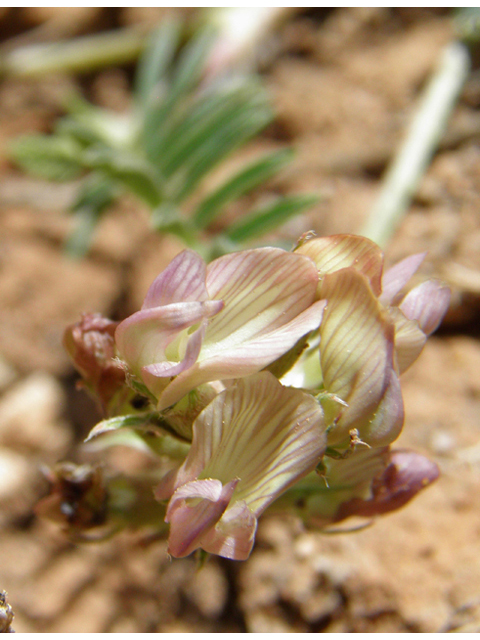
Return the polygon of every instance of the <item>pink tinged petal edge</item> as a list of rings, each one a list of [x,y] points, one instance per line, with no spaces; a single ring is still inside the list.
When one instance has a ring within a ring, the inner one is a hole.
[[[429,280],[412,289],[405,297],[399,307],[407,318],[417,321],[421,329],[427,336],[437,329],[449,307],[451,293],[449,288],[441,282],[433,280]]]
[[[227,507],[237,484],[239,479],[233,480],[224,486],[218,479],[205,479],[190,482],[179,487],[173,495],[168,506],[165,521],[170,523],[170,532],[168,542],[169,553],[174,557],[185,557],[202,546],[202,539],[219,520]],[[188,504],[189,499],[193,504]]]
[[[159,274],[148,290],[141,309],[149,309],[179,302],[207,301],[209,298],[205,283],[206,271],[206,265],[203,259],[196,253],[190,250],[184,250],[173,259],[163,272]]]
[[[416,254],[409,256],[385,271],[382,280],[382,292],[379,299],[382,304],[389,305],[393,303],[394,299],[402,290],[417,270],[427,255],[425,251],[425,253]]]
[[[252,513],[244,501],[237,501],[230,507],[225,512],[217,524],[206,535],[201,546],[206,552],[221,556],[229,559],[238,560],[246,560],[249,556],[253,547],[257,525],[257,519]]]
[[[183,360],[177,363],[167,361],[146,366],[142,368],[140,374],[143,381],[148,389],[154,396],[159,397],[169,381],[166,379],[178,375],[187,369],[191,368],[195,363],[199,355],[205,330],[206,323],[205,319],[199,328],[189,338]]]
[[[228,380],[253,374],[266,367],[287,352],[303,336],[318,328],[321,322],[325,301],[317,301],[287,324],[241,344],[227,348],[226,342],[224,351],[206,359],[202,349],[198,361],[190,368],[179,374],[165,389],[159,399],[157,409],[162,410],[178,401],[187,393],[201,384],[214,380]]]
[[[176,376],[186,369],[192,366],[196,361],[200,352],[201,347],[206,325],[205,319],[199,328],[192,334],[188,340],[184,357],[182,361],[178,362],[172,362],[166,361],[146,366],[142,368],[142,377],[147,385],[147,380],[151,381],[151,378],[161,377],[160,378]],[[149,374],[148,376],[144,374]]]
[[[347,438],[350,429],[356,428],[375,411],[378,404],[382,399],[390,383],[390,373],[393,369],[394,326],[375,296],[366,277],[351,267],[325,276],[322,287],[322,296],[328,300],[320,330],[320,357],[325,387],[328,392],[337,395],[350,405],[345,409],[341,409],[336,425],[329,432],[329,444],[338,444]]]
[[[362,440],[372,447],[378,447],[385,446],[393,442],[399,435],[402,429],[404,421],[404,410],[403,399],[399,379],[394,371],[390,370],[387,386],[383,395],[374,411],[361,423],[357,427]]]
[[[339,234],[331,236],[311,239],[301,245],[294,252],[310,257],[316,265],[321,277],[344,268],[353,267],[369,279],[373,292],[378,296],[381,291],[381,279],[383,267],[383,252],[374,242],[364,237],[348,234]]]
[[[395,344],[396,364],[400,375],[411,366],[419,356],[426,342],[427,338],[425,334],[419,327],[417,321],[409,320],[397,307],[390,307],[389,313],[395,323]]]
[[[203,302],[181,302],[151,309],[145,309],[135,313],[119,324],[115,333],[115,340],[120,356],[135,373],[139,373],[141,367],[167,360],[165,350],[179,332],[221,311],[223,307],[223,301],[207,301]]]
[[[233,505],[228,507],[216,524],[202,536],[201,547],[207,552],[231,559],[240,560],[247,559],[253,547],[257,525],[257,519],[243,501],[236,501]],[[155,491],[155,498],[161,501],[171,497],[176,483],[182,485],[179,479],[178,468],[167,474]],[[220,481],[216,481],[221,486]]]
[[[157,501],[161,502],[170,499],[174,492],[176,487],[180,487],[182,483],[177,481],[178,475],[181,465],[173,469],[166,473],[163,477],[158,485],[154,489],[154,496]]]

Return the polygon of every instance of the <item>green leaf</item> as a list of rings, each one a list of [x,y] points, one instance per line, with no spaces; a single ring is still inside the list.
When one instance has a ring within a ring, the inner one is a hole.
[[[139,159],[133,156],[111,150],[98,148],[90,150],[84,157],[84,162],[91,168],[102,172],[111,179],[116,181],[123,187],[136,195],[147,203],[151,208],[155,208],[160,204],[161,200],[160,186],[153,175],[150,167]]]
[[[259,99],[257,103],[253,101],[248,105],[240,104],[231,109],[228,116],[224,115],[221,122],[217,122],[217,126],[213,125],[203,132],[202,138],[195,150],[188,159],[188,164],[181,168],[182,174],[181,186],[175,197],[180,201],[189,195],[204,176],[230,153],[242,145],[263,129],[272,120],[272,114],[263,101]]]
[[[161,148],[161,161],[164,175],[168,177],[185,164],[193,164],[197,158],[202,157],[209,146],[212,138],[221,139],[226,136],[237,136],[238,140],[234,139],[233,146],[241,144],[252,135],[248,130],[245,134],[237,124],[249,113],[254,113],[256,120],[260,119],[268,123],[272,116],[266,96],[259,88],[256,83],[249,83],[241,86],[219,91],[203,100],[192,108],[180,124],[171,131]]]
[[[88,251],[96,227],[99,219],[99,212],[94,209],[83,209],[75,212],[75,226],[66,242],[65,249],[69,256],[76,259],[84,257]]]
[[[10,150],[14,160],[25,170],[35,175],[49,180],[64,181],[71,180],[79,176],[82,169],[79,159],[82,149],[73,139],[66,137],[38,135],[27,135],[19,138],[11,145]]]
[[[116,148],[124,148],[133,144],[135,133],[135,128],[134,121],[131,114],[122,114],[93,105],[79,95],[75,95],[69,98],[67,105],[67,109],[69,113],[68,117],[63,119],[63,124],[60,126],[65,126],[65,121],[69,121],[77,123],[77,128],[82,131],[85,137],[90,137],[92,141],[97,140],[108,146]]]
[[[298,195],[285,197],[278,200],[272,204],[257,210],[240,219],[239,221],[226,231],[226,236],[233,242],[241,243],[263,235],[276,229],[290,218],[300,213],[318,202],[319,197],[315,195]]]
[[[182,223],[182,217],[179,208],[174,204],[168,201],[161,204],[152,211],[151,221],[154,228],[159,231],[166,231],[170,228]]]
[[[204,137],[209,135],[210,130],[226,111],[233,107],[237,107],[240,100],[240,93],[238,87],[233,90],[215,88],[202,96],[183,101],[176,109],[169,121],[168,126],[159,140],[154,155],[151,156],[151,161],[158,164],[165,175],[171,174],[188,158],[190,153],[196,148]]]
[[[462,7],[456,9],[454,13],[454,28],[458,38],[467,44],[473,46],[478,45],[480,38],[480,8],[476,7]]]
[[[174,95],[178,97],[187,93],[197,85],[203,74],[205,69],[205,61],[215,39],[217,30],[209,24],[198,32],[184,48],[180,55],[178,63],[172,73],[172,79],[171,90]]]
[[[292,158],[293,154],[292,150],[282,150],[255,161],[244,168],[201,202],[193,217],[194,224],[201,230],[209,226],[226,205],[249,192],[260,185],[280,171]]]
[[[86,183],[78,194],[77,199],[72,208],[76,218],[76,226],[74,230],[67,241],[66,248],[68,254],[74,258],[78,258],[84,256],[88,249],[96,226],[102,214],[113,202],[117,194],[114,186],[111,181],[105,179],[95,174],[92,179]]]
[[[159,96],[157,104],[152,100],[149,111],[146,115],[144,125],[144,140],[148,157],[154,161],[156,154],[156,150],[166,132],[167,121],[170,115],[175,113],[181,100],[193,91],[197,86],[204,71],[204,63],[212,44],[213,31],[210,27],[199,32],[185,47],[181,54],[178,62],[171,74],[172,79],[170,84],[165,89],[164,96]]]
[[[101,176],[97,175],[92,177],[89,181],[85,183],[79,192],[72,208],[73,212],[88,208],[92,208],[101,212],[111,204],[112,200],[117,194],[110,180],[108,180]]]
[[[164,80],[167,72],[171,66],[180,41],[181,29],[181,25],[179,21],[173,20],[167,20],[151,35],[149,43],[140,60],[136,73],[134,91],[135,95],[139,102],[141,107],[147,108],[153,93],[157,87],[160,80]]]
[[[70,117],[65,117],[59,120],[55,128],[55,133],[53,137],[62,137],[74,139],[82,150],[94,144],[105,144],[103,138],[95,131],[85,123],[77,121]]]

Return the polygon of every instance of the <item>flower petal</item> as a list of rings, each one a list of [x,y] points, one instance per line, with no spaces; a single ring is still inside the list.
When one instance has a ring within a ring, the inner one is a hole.
[[[252,513],[244,501],[238,501],[232,506],[227,509],[217,524],[210,531],[205,537],[202,543],[202,548],[209,553],[236,560],[246,560],[249,556],[253,547],[257,525],[257,519]]]
[[[199,359],[195,364],[178,375],[168,386],[159,398],[157,409],[161,410],[175,403],[191,390],[202,384],[214,380],[227,380],[253,374],[264,368],[288,351],[304,335],[317,328],[321,321],[325,301],[317,301],[306,310],[284,326],[227,349],[222,352],[207,358],[203,346]],[[147,371],[152,371],[153,367],[147,367]]]
[[[219,312],[223,307],[222,301],[212,301],[201,302],[181,302],[165,306],[142,310],[135,313],[119,324],[115,333],[115,341],[121,358],[126,361],[133,372],[138,375],[141,368],[154,362],[162,362],[168,359],[166,355],[166,349],[179,332]]]
[[[407,318],[417,321],[421,329],[427,336],[437,329],[447,310],[450,302],[451,293],[449,288],[438,281],[433,280],[429,280],[412,289],[405,297],[400,305],[400,308]]]
[[[238,480],[234,480],[224,486],[217,479],[206,479],[187,483],[178,488],[170,500],[166,515],[165,521],[170,523],[169,546],[169,551],[171,555],[178,558],[186,556],[202,546],[202,539],[219,520],[229,503]]]
[[[394,326],[375,296],[366,277],[353,268],[347,268],[325,276],[322,284],[321,295],[328,300],[320,330],[320,358],[326,391],[339,397],[347,403],[348,407],[340,410],[336,426],[329,431],[329,445],[338,444],[348,440],[350,429],[359,427],[367,417],[371,415],[383,397],[390,382],[390,372],[393,368],[393,350]],[[364,439],[361,431],[359,436]]]
[[[395,323],[395,344],[396,362],[398,370],[400,374],[407,370],[419,356],[426,342],[427,337],[423,331],[419,328],[418,323],[414,320],[409,320],[397,307],[392,307],[388,310]]]
[[[325,443],[323,412],[313,397],[296,389],[284,388],[270,372],[262,372],[238,381],[236,385],[218,395],[201,413],[194,424],[192,446],[184,464],[177,474],[177,484],[197,477],[198,470],[202,469],[200,477],[218,478],[224,485],[234,478],[241,479],[234,493],[234,500],[243,500],[256,517],[284,490],[291,484],[314,468],[323,454]]]
[[[222,299],[225,305],[221,313],[209,320],[198,359],[194,366],[187,368],[172,381],[159,399],[158,410],[171,406],[198,385],[214,380],[226,380],[253,374],[264,368],[288,351],[302,337],[318,327],[321,321],[324,302],[315,302],[315,295],[318,279],[317,271],[310,259],[275,248],[267,248],[243,251],[225,256],[211,263],[207,271],[207,287],[212,298]],[[148,374],[161,369],[149,367]]]
[[[228,369],[233,368],[240,371],[244,375],[256,372],[276,360],[296,344],[300,338],[317,329],[321,324],[325,303],[323,299],[315,303],[284,326],[247,341],[231,349],[226,357],[214,357],[202,364],[206,369],[211,366],[218,370],[219,366],[224,370],[224,374],[218,376],[223,379],[229,379]]]
[[[379,447],[387,445],[394,441],[400,435],[404,420],[404,408],[403,401],[399,379],[394,371],[390,370],[388,375],[386,388],[382,397],[372,413],[365,418],[362,423],[358,424],[357,428],[362,439],[372,447]]]
[[[372,241],[364,237],[348,234],[341,234],[325,237],[313,238],[300,245],[294,252],[310,257],[317,267],[320,277],[347,267],[353,267],[369,279],[373,292],[378,296],[381,291],[381,278],[383,266],[383,254],[380,248]]]
[[[146,386],[155,397],[160,397],[171,377],[177,376],[185,370],[191,368],[195,363],[199,355],[206,326],[206,320],[203,320],[201,325],[189,338],[187,344],[184,358],[179,362],[174,362],[166,361],[142,367],[141,372],[141,377]]]
[[[196,253],[190,250],[184,250],[173,259],[166,268],[154,281],[147,292],[142,309],[149,309],[179,302],[192,302],[197,301],[202,302],[209,299],[205,283],[206,273],[206,265],[203,259]]]
[[[212,262],[207,269],[207,286],[210,297],[214,299],[223,299],[225,306],[222,314],[210,321],[205,338],[204,350],[206,358],[282,327],[308,308],[314,302],[318,276],[314,264],[305,257],[274,248],[264,248],[238,252],[224,256]]]
[[[382,293],[379,300],[386,305],[391,305],[395,297],[404,287],[416,271],[425,258],[426,253],[412,255],[397,263],[383,273],[382,282]]]

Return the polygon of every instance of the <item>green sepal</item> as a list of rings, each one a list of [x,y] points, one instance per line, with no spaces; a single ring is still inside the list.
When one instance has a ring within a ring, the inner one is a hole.
[[[165,455],[171,458],[178,459],[182,459],[187,455],[190,448],[190,444],[180,439],[166,421],[156,412],[143,412],[141,413],[119,416],[104,420],[97,424],[90,432],[85,441],[85,443],[101,435],[117,431],[121,429],[130,429],[137,433],[152,450],[159,455]]]
[[[197,549],[195,553],[196,566],[196,570],[198,571],[202,569],[208,561],[210,557],[210,554],[202,549]]]

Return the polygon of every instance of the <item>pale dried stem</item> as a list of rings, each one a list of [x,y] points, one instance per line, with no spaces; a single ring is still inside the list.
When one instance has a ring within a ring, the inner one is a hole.
[[[470,57],[466,46],[457,41],[448,45],[444,50],[438,65],[420,100],[417,111],[406,134],[405,139],[384,178],[380,193],[367,221],[360,233],[376,242],[381,246],[385,246],[396,230],[403,216],[407,212],[419,184],[444,133],[448,119],[457,101],[470,69]]]

